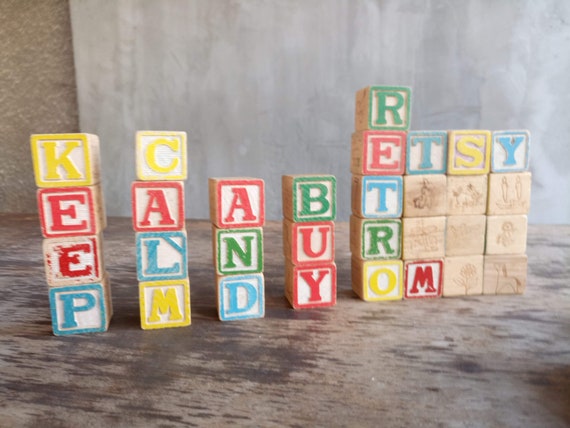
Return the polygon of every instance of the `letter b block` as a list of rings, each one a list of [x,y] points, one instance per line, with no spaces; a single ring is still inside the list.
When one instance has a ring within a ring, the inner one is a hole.
[[[360,90],[356,94],[356,103],[355,126],[356,131],[371,129],[372,130],[408,130],[410,126],[411,89],[407,87],[377,86],[371,86]]]
[[[186,278],[181,280],[174,280],[150,282],[143,282],[139,283],[140,314],[142,330],[187,326],[191,324],[190,299],[190,293],[189,282]]]
[[[240,320],[255,318],[263,318],[265,311],[264,278],[262,273],[247,275],[235,275],[218,277],[217,295],[218,313],[220,321]]]
[[[313,265],[309,266],[301,265],[295,266],[286,261],[285,270],[285,294],[293,309],[303,309],[334,306],[336,304],[337,282],[336,264],[332,263],[320,265]]]
[[[417,260],[405,262],[405,274],[404,299],[430,298],[441,297],[442,293],[443,265],[443,260]]]
[[[282,185],[283,211],[284,217],[295,222],[307,222],[334,221],[336,218],[336,178],[331,175],[290,175],[282,177]]]
[[[449,132],[448,149],[448,164],[447,173],[451,175],[480,175],[489,173],[490,169],[491,145],[491,132],[483,130],[456,130]]]
[[[220,229],[213,227],[213,233],[216,273],[219,275],[233,275],[259,273],[263,272],[263,237],[262,228],[226,229]]]
[[[175,181],[151,182],[136,181],[132,183],[131,191],[132,197],[133,227],[136,232],[153,231],[169,231],[182,230],[185,226],[184,221],[185,217],[184,210],[184,183]]]
[[[210,215],[211,222],[218,228],[233,228],[260,227],[264,225],[265,217],[264,183],[262,179],[249,178],[223,179],[217,178],[209,178]]]
[[[186,180],[187,176],[187,157],[186,142],[187,138],[185,132],[153,131],[138,131],[136,135],[136,157],[137,179],[144,181],[153,181],[157,180],[170,181]]]

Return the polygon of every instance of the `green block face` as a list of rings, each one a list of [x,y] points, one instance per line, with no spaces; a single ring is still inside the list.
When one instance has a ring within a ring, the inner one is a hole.
[[[263,270],[263,241],[261,228],[251,228],[247,229],[220,229],[216,231],[216,252],[217,272],[222,275],[232,275],[252,273],[261,273]]]
[[[411,123],[410,116],[411,94],[411,89],[407,87],[379,86],[370,86],[368,119],[369,125],[369,129],[378,130],[408,130]]]
[[[401,256],[402,230],[400,220],[369,220],[362,223],[361,255],[363,259],[370,260],[378,260],[399,259]]]
[[[336,217],[336,177],[330,175],[314,176],[298,177],[293,180],[293,216],[295,222],[335,221]]]

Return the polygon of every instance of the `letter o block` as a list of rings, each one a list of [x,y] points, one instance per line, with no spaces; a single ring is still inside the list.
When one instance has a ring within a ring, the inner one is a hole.
[[[402,300],[403,270],[403,264],[401,260],[371,261],[365,261],[354,258],[352,260],[352,284],[353,290],[362,300],[369,301],[377,301]]]
[[[187,138],[185,132],[153,131],[138,131],[136,135],[136,159],[137,179],[144,181],[173,181],[185,180],[187,177],[187,148],[186,150]]]

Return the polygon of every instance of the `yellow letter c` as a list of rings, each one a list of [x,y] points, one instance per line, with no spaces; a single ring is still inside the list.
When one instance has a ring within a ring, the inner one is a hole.
[[[165,138],[158,138],[150,143],[146,148],[145,153],[145,158],[150,168],[159,173],[168,173],[174,170],[178,166],[180,159],[174,156],[172,157],[170,162],[168,166],[163,166],[156,162],[156,153],[157,147],[163,145],[168,147],[175,153],[179,152],[180,148],[180,141],[176,139],[169,140]]]

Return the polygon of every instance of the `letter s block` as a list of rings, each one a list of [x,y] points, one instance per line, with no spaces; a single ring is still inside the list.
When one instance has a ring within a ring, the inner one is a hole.
[[[437,260],[421,260],[405,261],[404,299],[433,298],[441,297],[442,293],[443,267],[443,259]]]
[[[331,175],[288,175],[282,177],[282,187],[283,211],[284,217],[295,222],[307,222],[334,221],[336,218],[336,178]]]
[[[403,270],[403,264],[401,260],[369,261],[364,261],[353,257],[352,260],[352,286],[353,290],[362,300],[369,301],[377,301],[398,300],[402,300]]]
[[[355,128],[356,131],[371,129],[372,130],[408,130],[410,126],[411,89],[407,87],[381,86],[371,86],[361,89],[356,93]]]
[[[333,263],[306,266],[302,265],[296,266],[286,261],[285,268],[285,295],[294,309],[303,309],[334,306],[336,304],[337,284],[337,274],[336,265]]]
[[[170,231],[181,230],[185,228],[184,191],[184,183],[181,181],[170,181],[154,182],[134,181],[131,188],[133,220],[133,227],[136,232],[151,231]]]
[[[351,173],[361,175],[401,175],[405,172],[406,143],[407,137],[406,132],[400,131],[366,131],[355,132],[352,137],[351,154]]]
[[[455,130],[449,132],[448,149],[448,164],[447,173],[451,175],[480,175],[489,173],[490,169],[491,147],[491,132],[483,130]]]
[[[148,282],[143,282],[139,283],[140,314],[141,320],[141,326],[144,330],[187,326],[191,324],[190,293],[190,285],[187,279],[175,280]]]
[[[284,219],[283,226],[284,255],[288,259],[295,265],[305,265],[329,263],[334,262],[334,222],[296,223]]]
[[[218,178],[209,178],[210,220],[217,228],[233,228],[260,227],[264,225],[265,221],[265,203],[264,180],[253,178],[230,178],[226,179]]]
[[[136,135],[136,157],[137,179],[144,181],[153,181],[157,180],[168,181],[174,181],[185,180],[187,177],[187,137],[185,132],[155,131],[138,131]]]
[[[264,278],[262,273],[256,273],[258,274],[236,275],[217,277],[217,301],[219,320],[224,321],[239,320],[257,318],[263,318],[265,311]]]

